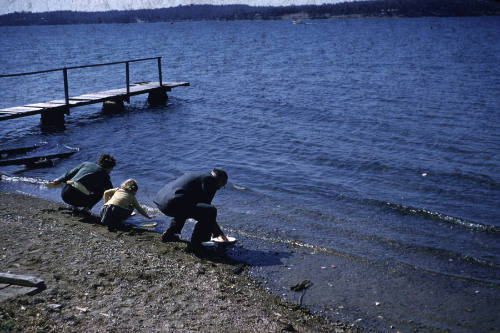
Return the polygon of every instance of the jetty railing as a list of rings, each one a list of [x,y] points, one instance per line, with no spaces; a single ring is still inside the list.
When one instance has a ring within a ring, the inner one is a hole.
[[[121,61],[95,64],[76,66],[65,67],[53,69],[31,72],[20,73],[12,74],[6,74],[0,75],[0,78],[8,77],[12,77],[32,75],[46,73],[61,71],[63,72],[64,86],[65,99],[66,105],[70,106],[69,105],[69,93],[68,74],[68,70],[94,67],[115,65],[120,64],[125,64],[126,74],[126,84],[127,98],[129,98],[130,92],[130,77],[129,64],[135,62],[148,61],[153,60],[157,60],[158,72],[159,84],[161,88],[162,84],[162,78],[161,57],[150,57],[148,58],[144,58]]]
[[[161,57],[144,58],[94,64],[59,68],[39,71],[13,74],[6,74],[0,75],[0,78],[33,75],[61,71],[63,75],[65,99],[47,101],[0,109],[0,121],[29,116],[36,114],[41,114],[41,119],[42,125],[64,127],[64,114],[69,115],[70,108],[103,102],[103,112],[121,112],[124,108],[124,101],[130,103],[130,97],[141,94],[148,94],[148,103],[152,106],[166,105],[168,98],[167,93],[173,88],[181,86],[189,86],[189,82],[163,82],[162,75]],[[96,92],[92,92],[76,96],[69,96],[68,70],[105,66],[125,64],[125,87],[116,89]],[[130,83],[130,64],[135,62],[148,61],[157,61],[158,75],[159,82],[151,82],[147,81],[135,83]]]

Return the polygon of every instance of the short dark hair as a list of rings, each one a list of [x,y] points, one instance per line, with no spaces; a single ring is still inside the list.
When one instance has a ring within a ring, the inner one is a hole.
[[[98,160],[98,164],[103,168],[106,169],[112,169],[116,164],[114,157],[108,154],[101,154]]]
[[[214,168],[213,171],[212,171],[216,179],[223,181],[224,185],[227,184],[228,177],[227,173],[223,170],[222,169]]]

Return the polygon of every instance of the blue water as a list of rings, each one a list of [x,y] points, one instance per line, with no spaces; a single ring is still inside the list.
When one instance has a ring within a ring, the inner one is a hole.
[[[154,212],[153,196],[162,185],[187,171],[207,171],[220,166],[229,172],[229,184],[215,196],[221,227],[241,240],[229,253],[251,264],[251,270],[269,289],[297,303],[300,295],[289,291],[289,286],[308,278],[314,283],[302,300],[315,311],[378,331],[391,331],[390,325],[402,331],[499,332],[500,322],[500,66],[500,18],[346,19],[313,21],[297,26],[288,21],[158,23],[154,24],[0,27],[0,74],[6,74],[162,55],[164,81],[189,81],[192,86],[173,89],[166,107],[149,108],[145,95],[134,97],[121,115],[102,115],[99,104],[71,110],[64,132],[41,131],[39,115],[0,123],[1,149],[43,144],[35,153],[59,152],[78,148],[78,153],[48,169],[22,170],[18,167],[3,167],[0,191],[21,192],[60,201],[58,191],[45,189],[43,183],[58,176],[81,161],[96,160],[101,151],[115,155],[118,163],[111,176],[115,185],[132,176],[139,182],[139,200]],[[0,108],[64,98],[61,72],[35,76],[0,79]],[[69,71],[70,95],[123,87],[126,73],[123,65]],[[131,63],[131,82],[157,80],[156,62]],[[170,220],[159,213],[157,232],[163,231]],[[183,232],[189,237],[191,222]]]

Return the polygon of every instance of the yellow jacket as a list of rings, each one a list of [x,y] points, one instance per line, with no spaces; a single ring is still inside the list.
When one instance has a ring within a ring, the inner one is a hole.
[[[133,210],[135,208],[139,213],[148,218],[150,217],[145,210],[140,206],[135,197],[135,195],[120,188],[115,188],[104,191],[104,201],[105,205],[113,205],[121,207],[125,209]]]

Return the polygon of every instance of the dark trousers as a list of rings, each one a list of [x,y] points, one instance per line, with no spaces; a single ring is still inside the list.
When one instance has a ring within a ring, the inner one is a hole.
[[[120,226],[124,220],[130,216],[133,210],[123,208],[118,206],[112,205],[104,205],[101,209],[100,215],[101,217],[101,223],[107,225],[109,229],[114,229]]]
[[[64,202],[70,205],[78,207],[91,208],[98,202],[100,201],[102,194],[95,194],[87,195],[83,193],[69,184],[65,184],[61,192],[61,196]]]
[[[188,209],[177,209],[174,207],[163,213],[169,216],[174,216],[169,227],[165,233],[172,234],[180,234],[187,218],[194,218],[197,222],[194,228],[191,238],[191,243],[198,244],[205,241],[209,241],[212,236],[217,237],[222,233],[216,221],[217,211],[215,206],[203,203],[199,203]]]

